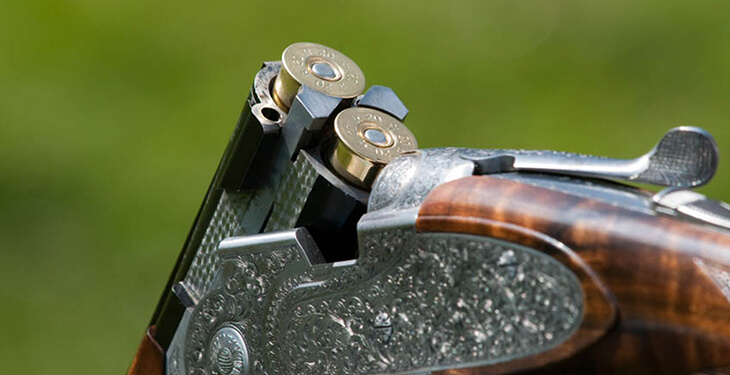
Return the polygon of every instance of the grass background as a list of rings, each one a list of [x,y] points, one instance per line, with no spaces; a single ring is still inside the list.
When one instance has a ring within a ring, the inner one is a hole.
[[[191,1],[7,0],[0,2],[0,362],[6,374],[121,374],[127,368],[239,113],[255,73],[263,60],[276,60],[285,46],[297,41],[315,41],[343,51],[361,66],[369,82],[392,86],[412,111],[407,121],[423,147],[446,146],[553,149],[632,158],[649,149],[672,126],[692,123],[713,132],[722,150],[730,150],[729,104],[730,82],[730,1],[539,0],[451,1]],[[714,182],[702,192],[730,201],[730,162],[724,159]]]

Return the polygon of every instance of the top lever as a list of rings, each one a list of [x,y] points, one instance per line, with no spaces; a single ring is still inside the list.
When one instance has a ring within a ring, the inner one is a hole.
[[[517,171],[529,171],[607,179],[621,180],[662,186],[683,187],[694,187],[703,185],[709,182],[717,169],[719,154],[717,145],[711,134],[698,127],[681,126],[669,130],[651,151],[635,159],[614,159],[567,153],[544,151],[521,151],[501,150],[484,157],[463,157],[476,163],[476,173],[483,174]]]

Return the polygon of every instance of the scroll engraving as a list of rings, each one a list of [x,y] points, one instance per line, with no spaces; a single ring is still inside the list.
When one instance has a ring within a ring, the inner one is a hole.
[[[583,304],[580,283],[565,266],[543,253],[518,245],[476,236],[448,234],[416,234],[408,229],[390,229],[362,234],[360,260],[343,266],[325,264],[309,266],[299,248],[292,247],[224,257],[213,290],[199,303],[191,317],[185,351],[188,373],[211,373],[211,353],[206,352],[213,334],[226,324],[235,327],[244,335],[248,348],[251,374],[418,373],[440,369],[482,365],[506,361],[550,349],[567,339],[581,323]]]

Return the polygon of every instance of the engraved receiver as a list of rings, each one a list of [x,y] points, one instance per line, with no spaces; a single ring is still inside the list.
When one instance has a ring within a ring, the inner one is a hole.
[[[504,374],[519,373],[572,374],[655,373],[678,374],[721,372],[730,362],[730,206],[689,190],[710,181],[718,164],[718,151],[713,137],[697,127],[672,128],[652,150],[637,159],[619,160],[548,151],[451,149],[418,149],[416,137],[402,124],[409,112],[392,89],[382,86],[366,87],[364,74],[352,60],[332,48],[312,43],[295,43],[284,50],[281,61],[265,62],[255,77],[249,97],[128,374],[247,374]],[[667,186],[659,195],[625,185],[621,181]]]

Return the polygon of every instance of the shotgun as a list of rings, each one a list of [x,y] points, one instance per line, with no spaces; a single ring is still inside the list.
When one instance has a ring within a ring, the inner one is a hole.
[[[718,165],[718,150],[712,135],[697,127],[680,127],[669,130],[650,152],[635,159],[621,160],[551,151],[489,150],[454,148],[418,149],[416,137],[402,124],[409,111],[390,87],[366,87],[364,75],[355,62],[332,48],[312,43],[295,43],[284,50],[281,61],[265,62],[255,78],[241,115],[128,373],[160,375],[333,374],[730,374],[730,206],[691,190],[710,181]],[[665,187],[656,194],[626,183]]]

